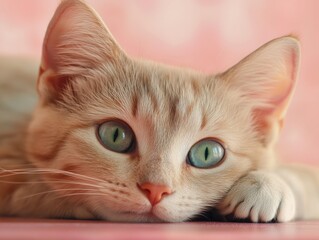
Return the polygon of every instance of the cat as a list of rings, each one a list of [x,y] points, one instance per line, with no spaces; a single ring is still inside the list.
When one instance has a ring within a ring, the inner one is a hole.
[[[101,19],[93,9],[81,0],[64,0],[59,5],[48,27],[43,44],[42,57],[39,70],[28,61],[1,59],[0,103],[0,216],[52,218],[96,219],[125,222],[180,222],[189,220],[206,210],[217,209],[222,216],[231,214],[236,218],[259,222],[319,219],[319,171],[313,167],[280,164],[277,160],[275,147],[294,88],[298,72],[300,52],[299,40],[291,35],[272,40],[255,51],[225,72],[209,75],[194,71],[131,58],[119,46]]]

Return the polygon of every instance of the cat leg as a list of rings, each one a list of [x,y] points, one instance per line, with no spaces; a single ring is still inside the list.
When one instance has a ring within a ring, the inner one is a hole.
[[[276,169],[276,172],[290,187],[293,190],[297,205],[296,206],[296,219],[306,220],[310,220],[319,219],[319,173],[319,169],[313,166],[309,166],[298,164],[291,164],[287,165],[281,166]]]

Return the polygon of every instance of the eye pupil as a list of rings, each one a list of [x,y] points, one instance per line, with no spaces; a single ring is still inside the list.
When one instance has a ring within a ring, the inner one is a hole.
[[[117,127],[116,129],[113,136],[113,142],[115,143],[119,135],[119,131]]]
[[[206,147],[205,150],[205,160],[206,162],[209,154],[209,152],[208,147]]]

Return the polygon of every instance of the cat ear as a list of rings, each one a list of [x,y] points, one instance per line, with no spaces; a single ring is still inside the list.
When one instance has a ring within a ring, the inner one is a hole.
[[[41,65],[39,74],[38,87],[40,95],[48,95],[51,99],[56,93],[60,92],[67,82],[75,76],[84,74],[90,69],[96,68],[102,64],[108,62],[113,62],[120,58],[124,53],[116,43],[114,39],[107,29],[103,22],[93,9],[80,0],[64,0],[58,7],[47,29],[43,45]]]
[[[273,122],[277,122],[281,127],[295,84],[299,65],[300,51],[299,42],[295,37],[288,36],[273,40],[261,47],[224,73],[220,75],[224,80],[228,82],[231,87],[234,87],[246,104],[251,106],[253,112],[256,125],[263,133],[267,132],[271,126]]]

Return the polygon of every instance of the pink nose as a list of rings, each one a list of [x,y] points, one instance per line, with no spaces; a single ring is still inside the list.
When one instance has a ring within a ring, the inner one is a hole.
[[[172,193],[171,189],[168,187],[164,185],[158,185],[150,183],[144,183],[138,186],[146,195],[152,205],[153,206],[160,202],[163,197]]]

